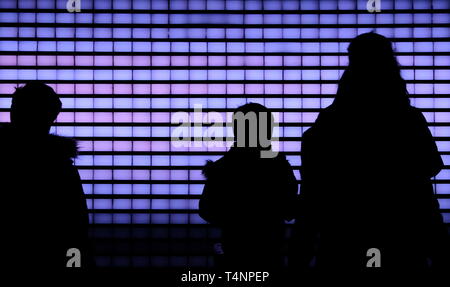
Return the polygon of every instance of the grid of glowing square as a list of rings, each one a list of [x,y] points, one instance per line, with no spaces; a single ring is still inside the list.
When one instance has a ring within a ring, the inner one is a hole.
[[[336,83],[347,63],[345,53],[350,39],[362,33],[374,30],[393,39],[413,103],[423,110],[447,167],[438,175],[435,187],[438,194],[450,194],[449,152],[450,118],[448,110],[438,110],[450,107],[450,58],[446,53],[450,44],[449,13],[441,9],[449,9],[449,2],[444,0],[422,1],[381,1],[385,12],[377,14],[364,13],[352,14],[334,13],[333,10],[366,9],[364,1],[232,1],[215,0],[129,1],[83,1],[84,13],[11,11],[0,13],[0,68],[0,120],[8,121],[9,96],[18,82],[36,79],[49,82],[62,97],[64,108],[54,129],[58,134],[78,137],[83,154],[77,160],[91,210],[96,211],[90,218],[96,223],[204,223],[196,213],[198,196],[202,190],[201,167],[207,159],[217,159],[231,142],[216,146],[175,146],[169,141],[175,127],[172,122],[175,112],[202,105],[207,120],[209,111],[219,111],[226,123],[232,109],[247,102],[258,102],[278,111],[280,146],[296,169],[298,179],[300,140],[296,141],[315,119],[320,109],[329,105],[336,90]],[[65,1],[1,1],[0,9],[65,9]],[[441,208],[450,208],[450,199],[440,198]],[[101,213],[102,210],[126,210],[130,213]],[[91,13],[96,9],[110,9],[112,13]],[[350,28],[352,24],[368,24],[363,28]],[[223,134],[230,134],[230,127],[222,129]],[[117,195],[130,198],[111,199]],[[450,215],[445,213],[446,222],[450,221]],[[402,27],[389,27],[394,22]],[[112,198],[96,198],[98,194]],[[380,24],[373,30],[370,24]],[[182,200],[172,196],[186,196]]]

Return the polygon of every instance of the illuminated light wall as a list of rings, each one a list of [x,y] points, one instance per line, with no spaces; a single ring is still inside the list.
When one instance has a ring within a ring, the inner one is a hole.
[[[346,52],[349,40],[362,33],[373,30],[393,40],[413,104],[421,110],[427,119],[445,164],[444,170],[433,180],[446,223],[450,221],[450,2],[446,0],[382,0],[382,13],[368,14],[365,1],[339,0],[276,1],[200,0],[145,1],[135,0],[82,0],[82,13],[67,13],[66,1],[44,0],[1,0],[0,5],[0,121],[9,121],[10,96],[17,85],[29,80],[41,80],[50,84],[62,98],[63,109],[53,130],[58,134],[78,138],[82,153],[76,161],[88,199],[93,235],[97,240],[99,266],[206,266],[211,264],[210,245],[217,241],[218,232],[210,227],[197,215],[197,205],[204,181],[200,170],[207,159],[216,160],[222,155],[227,147],[176,147],[170,143],[171,132],[178,126],[170,123],[173,113],[181,111],[192,112],[195,105],[203,105],[203,113],[216,112],[228,117],[233,109],[247,102],[258,102],[278,112],[280,146],[294,167],[299,180],[301,134],[312,125],[320,110],[331,103],[337,88],[337,82],[348,62]]]

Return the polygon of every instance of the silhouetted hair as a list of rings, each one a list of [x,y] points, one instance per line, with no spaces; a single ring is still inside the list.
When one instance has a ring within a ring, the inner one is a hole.
[[[400,68],[395,56],[391,41],[383,36],[373,32],[369,32],[360,35],[353,39],[348,48],[349,64],[340,80],[337,95],[334,103],[341,106],[352,105],[357,105],[362,102],[371,105],[375,105],[378,103],[388,108],[395,107],[405,107],[410,105],[406,84],[405,80],[401,76]]]
[[[12,97],[12,104],[11,108],[14,110],[19,109],[23,111],[47,113],[49,123],[52,123],[56,118],[60,112],[62,107],[62,104],[58,96],[53,89],[49,86],[43,83],[39,82],[30,82],[21,87],[17,87]]]
[[[268,108],[260,104],[256,103],[248,103],[239,107],[234,111],[233,116],[233,123],[234,139],[237,143],[238,131],[238,124],[245,125],[245,135],[247,139],[251,133],[249,129],[250,125],[249,124],[250,117],[246,118],[244,123],[239,121],[241,120],[238,115],[240,114],[244,116],[249,116],[249,113],[254,113],[256,116],[256,122],[258,130],[256,131],[259,139],[259,128],[261,123],[262,118],[260,113],[266,113],[266,123],[267,131],[266,138],[271,140],[272,135],[272,131],[274,124],[274,119],[273,115]]]

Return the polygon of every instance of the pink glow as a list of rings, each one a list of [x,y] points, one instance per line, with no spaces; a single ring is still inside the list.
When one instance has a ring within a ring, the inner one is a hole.
[[[103,112],[96,112],[94,115],[95,121],[98,122],[112,122],[114,113],[110,112],[109,113]]]
[[[74,113],[70,112],[62,112],[58,115],[57,120],[57,122],[73,122],[74,120]]]
[[[224,84],[207,84],[207,94],[226,94],[226,85]]]
[[[76,84],[75,86],[75,90],[77,94],[93,94],[94,90],[94,85],[92,84]],[[65,92],[60,92],[61,94],[65,94]]]
[[[171,59],[172,66],[189,66],[189,57],[187,56],[172,56]]]
[[[232,94],[243,94],[244,92],[244,85],[242,84],[227,84],[227,93]]]
[[[114,56],[113,59],[114,66],[129,66],[130,68],[134,65],[133,58],[132,56]]]
[[[282,56],[265,56],[265,63],[263,63],[267,66],[282,66],[283,61],[282,60]]]
[[[151,146],[151,150],[154,151],[166,151],[170,150],[170,142],[168,141],[152,141],[154,142],[150,142]]]
[[[130,84],[115,84],[113,85],[114,89],[114,94],[132,94],[132,85]]]
[[[136,122],[147,123],[151,122],[151,117],[150,113],[136,112],[134,113],[129,113],[131,114],[133,118],[133,122]]]
[[[245,64],[244,56],[228,56],[228,66],[244,66]]]
[[[17,62],[19,66],[26,65],[36,65],[36,56],[25,56],[21,55],[23,56],[18,56]]]
[[[191,56],[190,63],[191,66],[206,66],[207,60],[206,61],[206,56]]]
[[[264,93],[264,86],[261,84],[246,84],[245,86],[245,90],[246,94],[260,94]]]
[[[75,64],[74,57],[75,56],[57,56],[57,63],[58,65],[67,66],[73,66]]]
[[[95,59],[91,56],[75,56],[75,61],[76,65],[88,66],[92,66],[93,64],[93,59]]]
[[[114,118],[114,122],[120,123],[121,122],[132,122],[133,120],[132,113],[128,112],[129,113],[121,112],[117,112],[119,113],[114,113],[113,118]]]
[[[318,84],[302,84],[302,92],[305,94],[319,94],[320,92],[320,85]]]
[[[337,90],[337,84],[323,84],[322,87],[322,94],[325,94],[332,95],[336,94]]]
[[[264,65],[264,61],[262,56],[249,56],[245,58],[245,64],[248,66],[262,66]]]
[[[94,56],[94,62],[96,66],[112,66],[113,64],[112,57],[110,56]]]
[[[134,84],[133,87],[133,94],[142,94],[147,95],[151,94],[151,88],[150,84]]]
[[[0,112],[0,122],[9,122],[10,120],[10,113],[8,112]]]
[[[301,94],[302,92],[301,85],[299,84],[284,84],[284,93],[287,94]]]
[[[75,122],[90,122],[94,121],[94,113],[92,112],[84,112],[78,113],[79,112],[75,113]],[[73,119],[73,114],[74,113],[69,113],[72,114],[71,116]]]
[[[190,84],[189,86],[189,90],[190,94],[208,94],[208,87],[206,85],[202,84]]]
[[[133,150],[136,151],[151,151],[151,146],[150,142],[146,141],[142,141],[138,142],[136,140],[133,145]]]
[[[112,147],[112,142],[110,141],[97,141],[93,144],[95,151],[109,151],[113,150]]]
[[[173,84],[172,87],[172,91],[171,89],[172,94],[188,94],[189,92],[189,85],[187,84]]]
[[[58,94],[75,94],[75,87],[74,85],[60,84],[56,84],[56,87],[55,92]]]
[[[320,64],[319,56],[303,56],[302,58],[302,62],[303,66],[315,66]]]
[[[17,58],[13,56],[9,56],[1,55],[0,58],[0,66],[14,65],[14,67],[17,63]]]
[[[285,56],[284,59],[284,65],[287,66],[301,66],[301,57],[299,56]]]
[[[110,84],[98,84],[94,85],[94,93],[97,94],[112,94],[113,92],[112,85]]]
[[[153,66],[170,66],[170,57],[168,56],[152,56],[152,57],[151,61]]]
[[[268,94],[282,94],[283,92],[283,85],[281,84],[266,84],[265,87],[265,93]]]
[[[132,150],[133,142],[131,141],[114,141],[113,144],[113,149],[117,151],[130,151]]]
[[[112,94],[113,84],[58,84],[58,94],[73,94],[75,90],[77,94]],[[134,87],[138,88],[139,92],[135,94],[149,94],[160,95],[166,95],[170,96],[172,90],[178,93],[186,93],[188,84],[135,84]],[[242,94],[244,98],[243,84],[190,84],[191,89],[194,87],[195,93],[202,94],[201,90],[213,94]],[[281,84],[284,88],[284,94],[300,94],[302,90],[299,84]],[[114,84],[115,94],[131,94],[132,88],[131,84]],[[319,93],[320,89],[320,84],[302,84],[303,88],[303,93]],[[446,84],[435,84],[435,93],[450,93],[450,85]],[[0,84],[0,92],[8,94],[12,94],[14,91],[15,84]],[[322,86],[325,92],[331,94],[336,88],[336,84],[328,84]],[[247,84],[260,91],[263,89],[263,84]],[[428,85],[427,90],[431,89],[432,85]],[[49,84],[50,86],[55,87],[55,84]],[[207,85],[208,89],[202,88]],[[252,91],[254,95],[256,93]]]
[[[39,66],[49,66],[56,65],[57,61],[57,57],[55,56],[38,56],[37,62]],[[58,63],[59,65],[59,62]]]
[[[209,56],[208,59],[208,64],[211,66],[225,66],[226,64],[226,57],[222,56]]]
[[[318,113],[316,112],[306,112],[301,114],[303,114],[302,122],[313,123],[317,119]],[[300,122],[299,120],[298,122]]]
[[[92,151],[93,149],[93,142],[91,141],[78,141],[79,152],[80,151]]]
[[[150,67],[151,65],[151,57],[149,56],[133,56],[133,65],[136,66],[146,66]]]
[[[151,90],[152,94],[170,94],[170,85],[168,84],[151,84]]]
[[[156,123],[161,122],[169,122],[170,120],[170,113],[166,112],[154,112],[152,113],[151,114],[152,122]]]
[[[16,84],[8,83],[6,84],[0,84],[0,93],[5,94],[10,94],[14,93],[15,89],[17,86]]]

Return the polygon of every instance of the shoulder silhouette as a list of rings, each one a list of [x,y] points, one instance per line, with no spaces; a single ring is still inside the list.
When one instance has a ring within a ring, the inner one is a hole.
[[[208,222],[217,226],[222,230],[223,260],[224,266],[235,268],[254,268],[258,267],[275,268],[282,266],[282,252],[284,237],[284,221],[293,219],[293,203],[297,194],[298,186],[290,164],[282,154],[269,158],[264,158],[261,152],[264,148],[256,139],[253,146],[251,136],[257,136],[257,132],[253,133],[249,127],[258,129],[263,118],[267,120],[268,134],[270,139],[273,125],[273,119],[268,109],[258,104],[250,103],[239,108],[234,112],[233,121],[235,136],[235,142],[233,146],[222,158],[215,162],[208,162],[203,171],[207,181],[200,202],[200,216]],[[239,115],[240,111],[244,115],[255,113],[255,118],[247,117],[248,121]],[[265,118],[260,113],[268,113]],[[241,133],[240,128],[247,129]]]
[[[316,266],[328,270],[337,269],[364,270],[370,258],[367,253],[370,248],[377,248],[381,254],[381,268],[388,270],[401,269],[405,270],[426,268],[430,259],[434,268],[443,265],[447,235],[431,180],[444,166],[425,119],[419,110],[410,105],[405,82],[402,78],[390,41],[384,37],[373,32],[359,35],[349,45],[349,65],[340,80],[337,95],[332,105],[321,112],[313,126],[303,134],[302,149],[301,185],[295,227],[291,263],[296,266],[309,267],[314,257]]]
[[[88,215],[85,197],[77,169],[73,164],[73,160],[77,155],[77,144],[73,139],[49,134],[50,128],[62,108],[61,102],[51,87],[35,81],[17,89],[12,98],[11,115],[11,123],[3,125],[0,129],[0,154],[1,182],[4,218],[6,223],[3,227],[6,235],[8,264],[11,269],[28,269],[26,270],[65,268],[68,260],[66,253],[69,248],[78,248],[82,255],[81,266],[92,265],[88,241]]]

